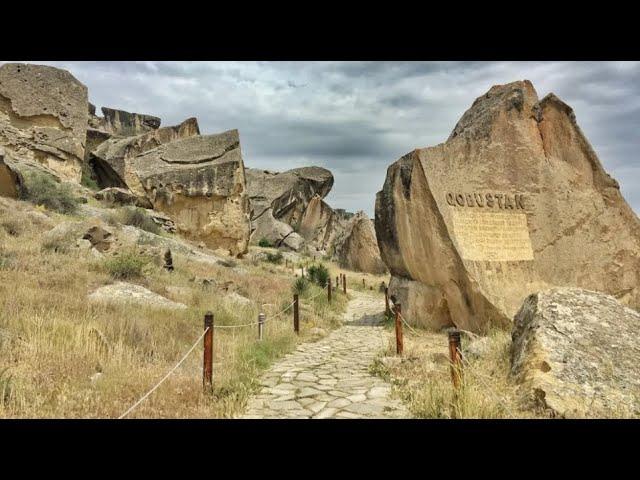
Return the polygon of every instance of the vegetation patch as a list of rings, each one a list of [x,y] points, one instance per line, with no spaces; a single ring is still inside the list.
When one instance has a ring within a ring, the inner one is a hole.
[[[258,245],[258,246],[267,248],[272,247],[273,247],[273,245],[267,238],[263,237],[259,240]]]
[[[146,266],[150,263],[148,258],[133,251],[128,251],[107,259],[104,262],[104,267],[111,276],[116,279],[133,279],[142,277]]]
[[[36,172],[30,172],[25,174],[25,183],[26,187],[22,193],[22,199],[30,202],[36,205],[41,205],[51,210],[64,214],[72,214],[76,212],[78,207],[79,201],[74,195],[69,185],[56,182],[51,176]]]
[[[330,275],[328,269],[324,265],[321,264],[317,265],[313,265],[307,269],[309,280],[314,283],[321,287],[325,287],[328,283],[329,277]]]
[[[271,263],[277,264],[281,264],[284,258],[281,252],[272,253],[268,252],[266,255],[266,260]]]
[[[139,207],[129,206],[119,208],[109,219],[110,224],[119,223],[125,225],[133,226],[154,234],[161,234],[161,228],[145,210]]]

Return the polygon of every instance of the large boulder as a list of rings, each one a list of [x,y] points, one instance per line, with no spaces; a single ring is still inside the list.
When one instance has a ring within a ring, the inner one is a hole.
[[[196,118],[189,118],[179,125],[160,128],[140,135],[128,137],[113,137],[99,143],[98,147],[89,154],[88,160],[97,178],[98,183],[101,188],[115,187],[122,188],[129,188],[135,195],[144,196],[144,189],[131,165],[135,157],[158,146],[184,138],[200,135],[198,124]]]
[[[319,167],[303,167],[281,172],[272,172],[264,170],[252,169],[246,169],[247,185],[252,209],[255,217],[259,216],[262,212],[270,207],[273,209],[273,217],[296,228],[311,199],[317,194],[323,199],[330,191],[333,185],[333,176],[329,170]]]
[[[104,107],[100,108],[103,114],[103,126],[105,130],[119,136],[135,136],[155,130],[159,128],[161,123],[161,119],[157,117],[145,114],[132,113],[120,110]]]
[[[411,152],[389,166],[383,190],[376,197],[376,231],[381,254],[393,277],[389,288],[402,305],[404,315],[410,323],[436,327],[456,325],[464,329],[480,331],[492,324],[508,324],[527,294],[553,286],[574,286],[607,292],[636,309],[640,306],[640,221],[622,197],[617,182],[607,174],[576,122],[572,109],[552,94],[539,101],[533,85],[527,80],[493,87],[464,114],[445,143]]]
[[[332,209],[319,195],[315,195],[310,201],[300,221],[299,232],[309,245],[314,247],[318,251],[322,251],[327,252],[333,249],[334,243],[337,238],[343,235],[347,227],[348,221],[348,214]]]
[[[47,167],[63,180],[79,182],[84,158],[88,107],[87,88],[67,71],[48,66],[14,63],[0,65],[0,144],[17,158],[39,163]]]
[[[640,335],[640,314],[622,305],[612,296],[576,288],[554,288],[528,296],[515,318],[512,335],[511,358],[511,375],[521,386],[523,397],[530,403],[558,417],[588,417],[595,418],[640,416],[640,372],[637,367],[640,360],[640,351],[637,346],[637,339]]]
[[[209,248],[225,250],[230,255],[237,256],[247,252],[250,230],[249,207],[238,130],[232,130],[219,134],[202,136],[196,135],[163,144],[154,149],[143,152],[129,160],[130,170],[155,209],[167,214],[175,221],[178,232],[190,239],[204,242]],[[136,194],[136,189],[129,183],[129,188]]]
[[[383,274],[387,272],[387,269],[381,258],[375,234],[374,224],[363,211],[359,211],[348,221],[347,225],[341,235],[336,239],[334,247],[334,254],[337,259],[340,266],[352,270],[375,274]]]

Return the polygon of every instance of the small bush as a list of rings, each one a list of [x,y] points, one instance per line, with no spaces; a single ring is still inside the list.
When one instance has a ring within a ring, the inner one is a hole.
[[[127,279],[142,277],[144,267],[150,262],[146,257],[142,256],[135,252],[125,252],[117,256],[105,260],[104,265],[105,268],[113,278],[120,279]]]
[[[92,190],[96,191],[100,190],[100,188],[96,181],[92,177],[90,168],[88,164],[84,163],[83,165],[81,179],[80,184]]]
[[[71,248],[71,240],[67,238],[49,238],[51,239],[44,240],[41,246],[42,251],[50,252],[61,253],[65,254],[70,252]]]
[[[321,287],[325,287],[328,283],[329,277],[329,271],[324,265],[320,264],[321,265],[313,265],[307,269],[309,280]]]
[[[26,187],[23,191],[22,198],[36,205],[42,205],[51,210],[66,214],[74,214],[78,207],[79,201],[73,194],[69,185],[57,183],[51,176],[39,173],[31,172],[26,175]]]
[[[268,262],[278,264],[282,263],[283,258],[284,258],[281,252],[278,252],[274,254],[270,253],[267,253],[266,258]]]
[[[155,234],[160,234],[161,229],[143,208],[128,206],[126,207],[122,207],[111,220],[126,225],[130,225]]]
[[[293,292],[299,295],[302,295],[308,289],[309,285],[309,283],[307,279],[303,277],[298,277],[295,281],[292,288]]]
[[[258,245],[258,246],[263,247],[270,247],[274,246],[272,244],[267,238],[263,237],[259,240]]]
[[[7,252],[1,252],[0,250],[0,270],[8,270],[12,269],[15,265],[15,254]]]

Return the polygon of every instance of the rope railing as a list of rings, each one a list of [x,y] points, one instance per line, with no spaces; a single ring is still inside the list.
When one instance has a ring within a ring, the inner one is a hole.
[[[185,361],[194,350],[200,341],[205,337],[204,348],[205,348],[203,373],[205,385],[211,384],[211,373],[213,362],[213,339],[212,334],[214,330],[221,329],[229,329],[244,328],[254,326],[259,326],[259,339],[262,340],[262,329],[267,320],[274,320],[286,312],[293,307],[294,309],[294,329],[298,334],[298,310],[297,305],[299,301],[298,295],[294,295],[294,301],[289,304],[277,313],[268,319],[261,313],[257,322],[253,322],[237,325],[214,325],[213,320],[213,314],[209,311],[205,316],[205,328],[203,332],[184,355],[161,379],[117,419],[123,419],[133,411],[168,379]],[[319,293],[305,300],[311,301],[323,294],[329,285],[329,283],[323,287]],[[10,339],[13,336],[0,330],[0,335]]]

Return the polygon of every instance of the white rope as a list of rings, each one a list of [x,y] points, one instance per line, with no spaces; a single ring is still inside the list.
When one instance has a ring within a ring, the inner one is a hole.
[[[117,419],[121,419],[126,416],[132,411],[150,395],[182,364],[204,336],[208,331],[210,327],[207,327],[201,335],[195,342],[192,346],[182,358],[160,381],[150,390],[125,412]]]

